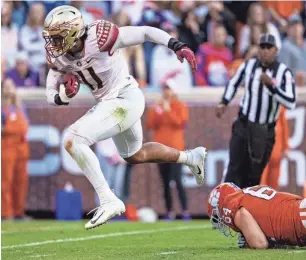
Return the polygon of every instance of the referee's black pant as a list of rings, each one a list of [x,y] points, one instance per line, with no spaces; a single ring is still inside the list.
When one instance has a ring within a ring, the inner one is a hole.
[[[255,124],[250,122],[243,115],[239,115],[238,119],[232,124],[232,136],[230,142],[230,159],[225,179],[225,182],[232,182],[241,188],[243,188],[258,185],[263,171],[270,157],[275,140],[275,123],[264,125]]]

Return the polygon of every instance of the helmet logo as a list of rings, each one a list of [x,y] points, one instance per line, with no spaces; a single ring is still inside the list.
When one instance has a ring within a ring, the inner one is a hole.
[[[75,18],[69,21],[63,22],[58,22],[53,25],[49,27],[49,31],[57,31],[62,29],[66,29],[68,30],[72,28],[72,23],[78,20],[78,17]]]
[[[212,207],[217,207],[220,196],[220,192],[215,189],[215,190],[212,191],[209,198],[209,202]]]

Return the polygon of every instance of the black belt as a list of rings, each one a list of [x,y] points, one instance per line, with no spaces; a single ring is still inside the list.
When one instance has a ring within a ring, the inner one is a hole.
[[[241,113],[239,113],[238,117],[243,123],[247,124],[248,122],[252,122],[248,120],[247,116],[246,116]],[[269,130],[275,128],[276,122],[272,122],[274,123],[263,124],[261,125],[266,125]]]

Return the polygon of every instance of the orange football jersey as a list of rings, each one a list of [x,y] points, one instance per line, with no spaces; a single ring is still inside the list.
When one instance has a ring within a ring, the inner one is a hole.
[[[236,231],[240,230],[234,225],[234,218],[237,211],[242,207],[248,210],[257,222],[268,239],[274,241],[278,244],[285,245],[291,245],[306,246],[306,198],[287,193],[278,192],[267,186],[259,186],[251,187],[238,191],[227,196],[225,198],[219,205],[219,211],[222,218],[230,227]]]

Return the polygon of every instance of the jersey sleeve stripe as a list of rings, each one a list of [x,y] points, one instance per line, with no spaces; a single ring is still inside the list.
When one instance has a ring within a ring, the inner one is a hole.
[[[306,209],[306,199],[303,199],[300,204],[300,209]]]
[[[105,51],[110,52],[118,36],[119,32],[119,30],[117,26],[107,21],[102,20],[97,23],[96,30],[97,38],[97,42],[99,49],[101,52]]]

